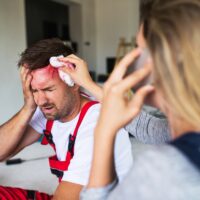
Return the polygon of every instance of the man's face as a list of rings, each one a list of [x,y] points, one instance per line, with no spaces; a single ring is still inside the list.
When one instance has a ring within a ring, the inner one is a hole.
[[[59,77],[57,69],[54,68],[50,66],[48,66],[43,68],[34,70],[31,73],[33,77],[31,84],[31,86],[35,102],[40,108],[44,115],[47,119],[59,120],[63,120],[72,113],[77,101],[77,94],[76,96],[77,91],[72,88],[69,88]]]

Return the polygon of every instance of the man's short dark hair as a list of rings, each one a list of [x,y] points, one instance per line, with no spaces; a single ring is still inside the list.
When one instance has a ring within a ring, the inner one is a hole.
[[[49,58],[53,56],[58,56],[60,55],[67,56],[74,53],[74,52],[71,47],[64,44],[63,41],[57,38],[53,38],[51,39],[47,39],[41,40],[34,44],[30,47],[25,50],[25,51],[21,53],[21,57],[19,61],[18,62],[18,66],[26,65],[29,69],[33,70],[47,66],[49,63]]]

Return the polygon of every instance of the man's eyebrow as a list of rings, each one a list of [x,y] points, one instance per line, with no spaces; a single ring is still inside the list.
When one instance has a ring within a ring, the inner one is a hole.
[[[48,87],[41,89],[43,90],[47,90],[52,89],[56,86],[54,85]]]
[[[33,89],[31,86],[31,90],[32,92],[36,92],[37,90],[38,89]]]
[[[42,90],[43,91],[52,89],[56,86],[54,85],[44,88],[40,89],[39,90]],[[31,91],[34,91],[32,92],[36,91],[35,92],[38,91],[38,89],[35,89],[31,87]]]

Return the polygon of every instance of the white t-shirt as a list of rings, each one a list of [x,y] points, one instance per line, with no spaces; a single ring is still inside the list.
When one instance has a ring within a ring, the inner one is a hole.
[[[93,140],[94,130],[96,125],[100,110],[100,104],[95,104],[88,110],[80,126],[78,131],[74,148],[74,155],[70,162],[69,166],[67,171],[65,171],[61,181],[66,181],[78,184],[85,185],[88,183],[92,158],[93,148]],[[122,128],[117,135],[115,143],[115,161],[116,171],[120,181],[121,181],[131,167],[132,163],[131,144],[129,140],[128,133]],[[56,148],[56,152],[58,160],[63,161],[65,160],[68,147],[68,139],[70,134],[73,134],[75,128],[79,117],[80,112],[74,119],[69,122],[63,123],[55,119],[52,129],[53,140]],[[33,129],[35,129],[38,133],[43,134],[43,130],[46,129],[46,124],[47,120],[43,115],[38,107],[30,123]]]

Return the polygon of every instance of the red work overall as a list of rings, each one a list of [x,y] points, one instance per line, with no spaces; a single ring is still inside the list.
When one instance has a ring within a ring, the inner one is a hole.
[[[51,156],[49,159],[49,163],[51,170],[52,174],[56,175],[59,179],[60,182],[65,171],[67,171],[71,160],[73,158],[74,152],[74,146],[77,134],[78,131],[82,121],[86,113],[91,106],[98,103],[99,102],[93,101],[89,101],[91,102],[86,103],[81,110],[78,121],[74,130],[74,131],[73,135],[69,134],[68,150],[67,152],[65,161],[59,161],[57,157],[57,155]],[[51,133],[51,132],[53,125],[53,120],[48,120],[46,124],[46,130],[44,130],[44,133],[45,137],[43,137],[42,144],[45,145],[49,143],[51,145],[55,152],[56,154],[56,150],[55,145],[53,141],[53,137]]]
[[[49,158],[49,162],[51,170],[52,173],[56,175],[59,179],[59,181],[61,181],[64,171],[66,171],[74,154],[74,146],[78,130],[84,117],[86,113],[90,107],[99,102],[93,101],[89,101],[91,102],[86,103],[81,110],[81,112],[73,134],[69,136],[69,140],[68,149],[65,161],[60,161],[58,160],[56,155]],[[26,189],[8,187],[0,186],[0,200],[51,200],[52,196],[47,194],[32,190],[24,190]],[[51,131],[53,125],[53,121],[52,120],[48,120],[46,124],[46,130],[44,130],[44,133],[45,137],[43,137],[42,144],[47,144],[49,143],[54,149],[55,151],[55,145],[54,145],[52,136]]]

